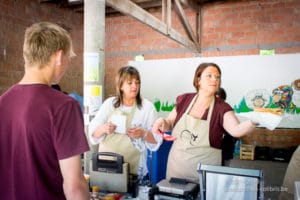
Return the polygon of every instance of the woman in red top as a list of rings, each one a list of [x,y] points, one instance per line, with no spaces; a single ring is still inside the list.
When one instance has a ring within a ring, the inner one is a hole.
[[[167,168],[167,179],[174,177],[187,179],[198,183],[198,178],[197,167],[198,163],[216,165],[221,165],[221,147],[223,134],[225,130],[234,137],[240,137],[250,132],[258,125],[250,120],[240,123],[230,105],[220,98],[215,98],[215,92],[219,89],[221,82],[221,71],[218,65],[214,63],[203,63],[198,66],[195,72],[193,84],[197,92],[195,93],[188,93],[178,96],[176,100],[176,106],[166,119],[161,118],[157,119],[153,126],[153,132],[158,132],[159,130],[172,130],[172,135],[177,137],[173,144],[169,154]]]

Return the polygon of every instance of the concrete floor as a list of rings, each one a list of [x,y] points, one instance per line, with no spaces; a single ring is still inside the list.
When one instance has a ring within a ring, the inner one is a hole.
[[[232,167],[236,167],[252,169],[259,169],[263,170],[264,180],[264,199],[267,200],[277,200],[279,196],[280,192],[281,191],[277,191],[280,190],[285,173],[288,163],[289,162],[272,161],[268,160],[241,160],[237,157],[235,157],[235,158],[231,160],[230,165]]]

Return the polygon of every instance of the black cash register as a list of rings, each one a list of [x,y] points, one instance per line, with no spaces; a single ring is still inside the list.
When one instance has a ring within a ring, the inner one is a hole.
[[[199,184],[197,184],[193,182],[189,182],[189,181],[185,179],[175,178],[171,178],[170,180],[164,179],[157,183],[153,188],[149,190],[149,200],[160,199],[179,199],[192,200],[197,199],[198,194],[199,190]]]

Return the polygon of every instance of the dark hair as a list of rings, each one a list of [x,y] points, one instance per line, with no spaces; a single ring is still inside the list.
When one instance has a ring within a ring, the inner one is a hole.
[[[197,92],[199,89],[199,77],[200,79],[202,72],[208,67],[212,67],[210,66],[217,68],[217,69],[219,72],[221,76],[221,70],[219,66],[217,64],[213,63],[201,63],[197,68],[195,72],[194,77],[193,84]]]
[[[116,108],[120,107],[120,106],[123,102],[123,93],[121,90],[122,85],[123,85],[126,80],[135,78],[136,79],[141,83],[140,77],[139,73],[137,69],[131,66],[124,66],[126,67],[121,67],[118,72],[116,79],[116,99],[113,105]],[[139,89],[138,93],[136,97],[136,103],[139,109],[140,108],[142,107],[142,99],[140,93],[140,86]]]
[[[224,100],[226,100],[226,98],[227,96],[225,91],[221,86],[218,91],[217,90],[215,95],[219,97]]]

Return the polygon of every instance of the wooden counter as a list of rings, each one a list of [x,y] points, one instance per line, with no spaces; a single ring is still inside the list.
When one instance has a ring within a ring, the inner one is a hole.
[[[246,144],[252,144],[256,146],[268,147],[275,148],[283,148],[292,147],[300,145],[300,129],[295,129],[279,128],[272,131],[265,128],[256,128],[253,132],[241,138],[243,143]]]

